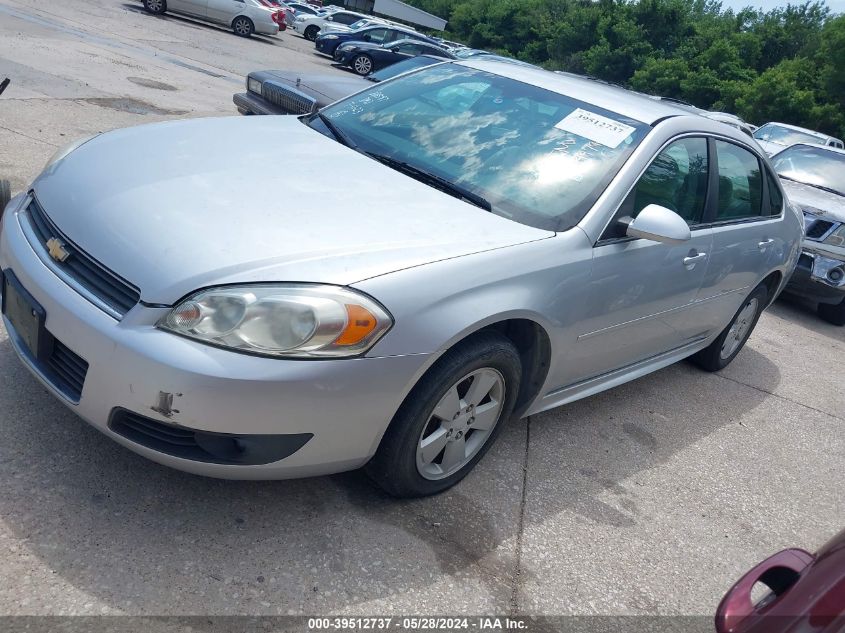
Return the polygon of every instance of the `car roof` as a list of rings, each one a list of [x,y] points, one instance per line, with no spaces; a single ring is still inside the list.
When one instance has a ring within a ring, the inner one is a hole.
[[[772,121],[763,124],[759,127],[764,127],[767,125],[774,125],[796,131],[798,131],[812,135],[822,139],[832,139],[839,140],[829,135],[813,130],[790,124]]]
[[[605,109],[651,125],[667,117],[682,115],[691,115],[689,109],[664,100],[657,100],[646,95],[628,90],[622,87],[569,73],[558,73],[527,65],[520,65],[478,56],[477,57],[451,62],[479,70],[487,71],[567,96],[575,96],[579,99]]]

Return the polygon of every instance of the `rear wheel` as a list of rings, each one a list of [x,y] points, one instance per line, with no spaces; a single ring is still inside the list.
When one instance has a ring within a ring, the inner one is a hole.
[[[841,326],[845,325],[845,297],[839,304],[825,304],[821,303],[818,305],[817,312],[820,318],[834,325]]]
[[[418,497],[438,493],[456,484],[471,470],[493,443],[512,413],[520,382],[521,364],[518,352],[508,339],[495,332],[482,332],[446,353],[412,390],[392,421],[376,454],[366,468],[367,474],[384,490],[397,497]]]
[[[767,304],[769,296],[767,287],[760,284],[745,300],[726,329],[709,346],[692,357],[693,362],[708,371],[717,371],[727,366],[741,350],[755,327],[760,315]]]
[[[318,26],[312,25],[305,29],[304,33],[304,37],[312,42],[316,40],[320,30]]]
[[[145,9],[150,13],[155,14],[163,14],[166,10],[166,0],[144,0],[143,4]]]
[[[249,18],[242,16],[237,16],[232,23],[232,29],[235,34],[242,37],[250,37],[254,31],[254,26],[252,22]]]
[[[373,69],[373,61],[367,54],[359,54],[353,58],[350,65],[356,74],[363,76],[369,75]]]

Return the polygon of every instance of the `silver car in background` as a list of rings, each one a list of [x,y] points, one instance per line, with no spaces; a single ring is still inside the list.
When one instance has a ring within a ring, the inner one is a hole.
[[[779,180],[756,145],[739,130],[613,86],[502,62],[480,60],[436,64],[376,85],[305,117],[237,117],[168,122],[110,132],[61,150],[27,191],[10,202],[2,218],[3,319],[18,356],[52,393],[106,435],[155,462],[215,477],[264,479],[326,474],[365,466],[373,480],[395,496],[434,494],[456,483],[478,462],[510,418],[531,415],[594,394],[690,356],[708,372],[724,368],[739,353],[761,313],[781,291],[799,256],[802,218],[786,203]],[[284,193],[255,164],[297,164]]]
[[[795,144],[772,156],[772,163],[781,180],[788,197],[804,214],[805,231],[802,250],[797,267],[788,284],[786,292],[816,302],[819,316],[830,323],[841,326],[845,325],[845,150],[809,144]]]
[[[840,139],[816,131],[784,123],[770,122],[762,125],[753,132],[754,137],[768,155],[772,155],[783,150],[784,148],[797,143],[821,145],[840,149],[845,148],[845,143]]]
[[[267,35],[276,35],[285,21],[285,15],[281,7],[274,7],[256,0],[143,0],[143,5],[148,12],[153,14],[176,13],[229,27],[237,36],[248,37],[255,33]]]

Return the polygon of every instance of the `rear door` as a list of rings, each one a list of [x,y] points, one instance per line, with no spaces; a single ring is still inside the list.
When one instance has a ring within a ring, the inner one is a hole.
[[[207,8],[208,20],[228,26],[232,21],[236,15],[244,12],[246,8],[246,0],[207,0]]]
[[[167,5],[168,9],[176,12],[203,18],[207,17],[207,0],[168,0]]]
[[[721,330],[731,319],[744,299],[771,269],[778,251],[784,248],[779,229],[781,206],[769,196],[763,163],[749,148],[730,140],[711,139],[711,150],[717,169],[718,178],[715,183],[717,194],[706,221],[713,231],[713,248],[706,276],[703,282],[691,327],[705,335]]]

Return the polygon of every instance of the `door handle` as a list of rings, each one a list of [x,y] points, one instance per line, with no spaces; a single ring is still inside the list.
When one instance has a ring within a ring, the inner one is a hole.
[[[761,251],[763,251],[770,245],[774,242],[774,240],[770,238],[762,241],[758,242],[758,247],[759,247]]]
[[[697,262],[706,258],[708,253],[700,252],[696,254],[687,256],[683,260],[683,264],[688,270],[692,270]]]

